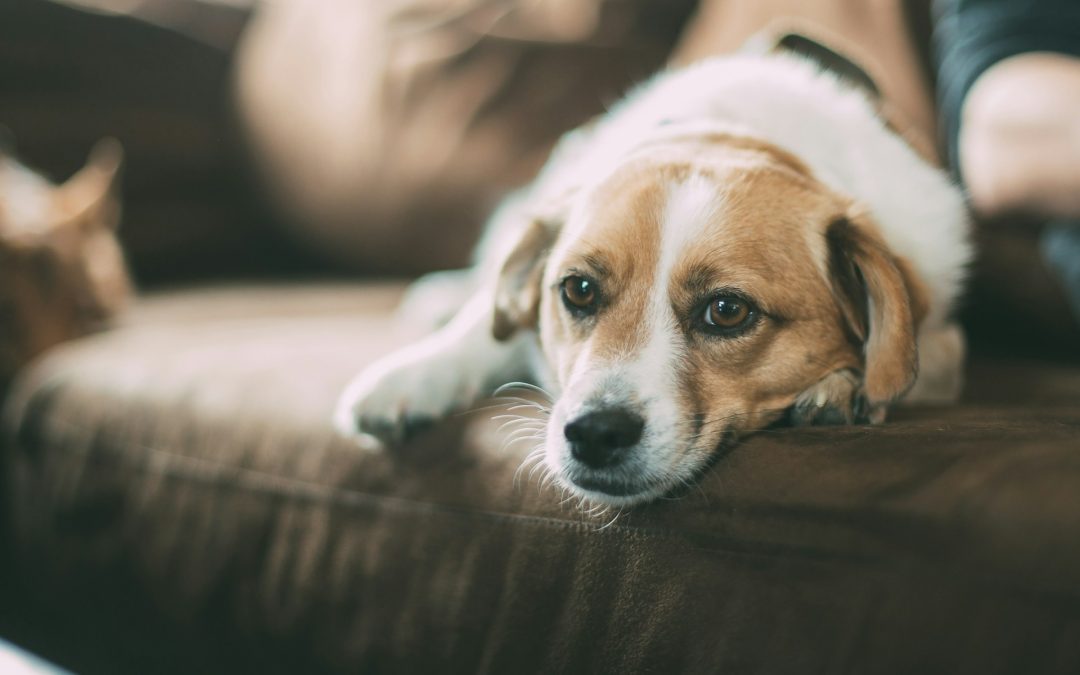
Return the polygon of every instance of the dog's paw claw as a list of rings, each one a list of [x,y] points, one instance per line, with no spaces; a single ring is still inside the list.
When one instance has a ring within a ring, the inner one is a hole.
[[[847,412],[833,405],[819,406],[807,405],[801,406],[797,405],[791,409],[790,418],[793,426],[830,426],[850,424],[853,420]]]
[[[788,412],[788,421],[793,426],[819,426],[861,424],[874,421],[859,381],[854,374],[846,370],[841,370],[830,374],[798,397]]]

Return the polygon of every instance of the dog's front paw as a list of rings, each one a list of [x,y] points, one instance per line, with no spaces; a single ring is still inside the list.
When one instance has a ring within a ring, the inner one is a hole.
[[[856,374],[849,370],[839,370],[828,375],[813,386],[800,394],[788,412],[788,421],[794,426],[802,426],[839,425],[861,423],[877,423],[884,420],[884,409],[870,408],[863,394],[861,384]]]
[[[356,439],[364,445],[393,445],[401,442],[455,410],[469,403],[472,395],[463,376],[450,359],[428,354],[416,354],[414,349],[406,349],[377,362],[359,374],[347,387],[339,399],[334,415],[334,426],[341,435]]]

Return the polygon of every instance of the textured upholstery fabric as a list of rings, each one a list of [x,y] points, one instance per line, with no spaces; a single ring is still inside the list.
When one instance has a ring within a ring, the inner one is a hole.
[[[620,516],[588,517],[527,476],[515,487],[513,475],[527,448],[503,445],[488,411],[460,417],[391,456],[368,455],[333,437],[327,418],[337,391],[357,367],[401,341],[386,317],[398,294],[394,287],[280,286],[178,292],[145,300],[124,327],[55,352],[25,377],[6,407],[6,479],[19,583],[0,617],[25,632],[22,643],[81,672],[218,671],[314,672],[908,672],[989,673],[1078,672],[1080,662],[1080,368],[1030,363],[976,364],[966,402],[952,408],[902,410],[885,426],[769,431],[743,442],[715,465],[692,492]]]

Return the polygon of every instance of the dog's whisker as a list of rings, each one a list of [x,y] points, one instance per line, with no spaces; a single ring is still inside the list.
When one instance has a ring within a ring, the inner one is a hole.
[[[544,472],[538,484],[538,491],[542,491],[554,482],[556,478],[555,472],[549,470]],[[545,468],[548,468],[545,463]]]
[[[547,424],[549,415],[547,413],[539,414],[532,412],[519,412],[518,409],[510,409],[498,415],[494,415],[489,419],[496,420],[509,419],[513,418],[541,424]]]
[[[515,423],[538,422],[540,421],[527,416],[514,413],[503,414],[503,415],[494,416],[490,419],[493,421],[498,421],[504,423],[500,426],[504,426],[508,423]]]
[[[529,480],[532,481],[537,471],[546,471],[547,467],[541,463],[537,463],[530,471],[529,476]],[[543,479],[543,473],[540,478]]]
[[[597,531],[602,531],[614,525],[615,523],[623,513],[623,509],[624,508],[620,507],[613,517],[605,524],[599,527]]]
[[[546,432],[543,428],[527,427],[515,429],[510,435],[506,436],[506,440],[511,440],[515,442],[524,438],[532,438],[536,440],[542,440],[546,434]]]
[[[605,514],[609,511],[610,507],[607,505],[602,504],[598,504],[587,510],[588,516],[591,518],[596,518],[601,516]]]
[[[526,423],[516,422],[507,422],[500,426],[497,433],[504,438],[523,431],[530,432],[538,432],[544,430],[544,427],[531,425]]]
[[[532,435],[527,436],[521,436],[510,439],[504,443],[502,450],[503,452],[507,452],[517,444],[522,442],[529,441],[535,442],[536,441],[542,440],[542,436]]]
[[[519,488],[520,482],[520,477],[523,471],[531,465],[535,467],[536,463],[542,459],[544,447],[541,444],[528,453],[518,467],[514,474],[513,483],[515,490]],[[532,475],[530,472],[530,480]]]
[[[544,437],[542,433],[533,432],[523,435],[515,435],[507,440],[504,445],[504,451],[507,450],[516,444],[525,441],[541,441]]]
[[[497,396],[501,395],[506,391],[511,391],[515,389],[522,389],[542,395],[549,401],[554,401],[554,396],[545,389],[537,385],[525,382],[510,382],[500,386],[493,392],[493,396]]]
[[[522,414],[516,411],[525,410],[543,410],[540,408],[530,404],[519,404],[510,405],[510,406],[503,409],[503,415],[493,416],[493,419],[500,417],[503,417],[508,414],[513,414],[520,415]]]
[[[583,496],[579,496],[577,505],[577,509],[578,513],[587,517],[589,516],[585,508],[585,504],[587,503],[587,499]]]
[[[512,411],[524,409],[532,409],[547,413],[551,411],[547,408],[532,401],[522,400],[515,402],[509,402],[505,405],[511,406],[506,409],[508,411]]]
[[[471,407],[460,411],[455,414],[458,416],[470,415],[486,411],[498,409],[505,409],[509,403],[504,401],[504,402],[491,403],[486,405],[480,405]]]
[[[517,431],[524,430],[539,431],[546,430],[547,425],[542,423],[537,423],[533,421],[520,421],[511,425],[515,428],[512,432],[516,433]]]
[[[502,396],[489,399],[487,405],[481,405],[473,406],[457,413],[459,415],[466,415],[501,408],[505,409],[507,405],[516,404],[527,404],[545,412],[549,411],[547,407],[541,402],[526,398],[520,397]]]
[[[521,403],[519,404],[528,404],[543,408],[546,407],[544,403],[531,398],[504,396],[493,399],[492,400],[504,405]]]
[[[492,416],[491,420],[516,420],[533,422],[544,423],[544,421],[536,418],[525,415],[522,415],[518,413],[511,413],[510,412],[500,415]]]
[[[560,508],[565,505],[574,499],[578,496],[576,494],[572,493],[565,487],[560,485],[560,487],[562,498],[559,503]]]
[[[510,420],[503,423],[497,428],[496,433],[500,435],[506,433],[506,430],[511,427],[516,427],[520,424],[520,420]]]
[[[524,424],[541,426],[545,426],[547,422],[530,417],[511,414],[493,417],[491,421],[502,421],[499,428],[500,432],[507,426],[511,424]]]
[[[537,421],[527,417],[515,416],[509,416],[505,418],[500,417],[500,419],[506,419],[500,425],[497,430],[497,433],[501,434],[505,432],[508,427],[515,426],[525,428],[525,425],[531,425],[527,428],[532,428],[531,424]]]
[[[507,436],[508,439],[517,439],[529,437],[534,438],[541,438],[545,435],[545,431],[544,427],[526,426],[520,426]]]
[[[538,461],[542,458],[544,454],[545,448],[543,443],[539,443],[527,454],[525,460],[530,462],[534,462]]]
[[[474,406],[456,413],[456,416],[461,416],[470,415],[491,410],[514,410],[519,408],[508,406],[515,406],[519,405],[528,407],[543,415],[549,415],[551,411],[550,407],[541,402],[531,399],[520,397],[502,396],[497,398],[494,402],[487,405],[482,405]]]

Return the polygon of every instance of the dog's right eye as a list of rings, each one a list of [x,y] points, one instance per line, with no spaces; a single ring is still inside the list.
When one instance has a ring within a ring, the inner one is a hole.
[[[598,292],[596,283],[588,278],[576,275],[571,275],[563,280],[561,284],[561,294],[564,304],[573,314],[590,314],[595,310]]]

